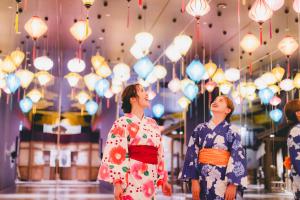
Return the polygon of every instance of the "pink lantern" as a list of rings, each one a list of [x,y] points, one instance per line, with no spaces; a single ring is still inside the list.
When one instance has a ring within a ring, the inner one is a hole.
[[[277,96],[275,96],[270,100],[270,104],[273,106],[276,106],[280,104],[281,103],[281,99]]]
[[[206,83],[205,86],[206,89],[209,93],[209,98],[208,96],[209,100],[209,107],[212,99],[212,95],[211,94],[213,90],[214,90],[217,85],[215,82],[211,81],[210,81]]]

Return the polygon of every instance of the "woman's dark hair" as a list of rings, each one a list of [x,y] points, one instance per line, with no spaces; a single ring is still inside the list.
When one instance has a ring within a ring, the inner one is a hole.
[[[227,107],[228,108],[231,110],[230,113],[228,113],[225,119],[227,122],[231,122],[230,121],[231,116],[234,111],[235,107],[234,109],[234,105],[232,101],[229,97],[225,96],[221,96],[224,97],[225,101],[226,101]]]
[[[139,84],[133,84],[128,86],[124,89],[124,90],[122,94],[122,108],[124,113],[130,113],[132,108],[130,101],[131,98],[133,97],[137,97],[137,86],[139,86]]]
[[[300,99],[296,99],[296,100],[289,101],[285,106],[284,109],[286,117],[286,118],[288,122],[297,123],[298,121],[296,114],[296,112],[300,111]]]

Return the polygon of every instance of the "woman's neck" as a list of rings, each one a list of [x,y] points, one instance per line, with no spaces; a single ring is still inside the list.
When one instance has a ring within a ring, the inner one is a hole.
[[[132,114],[136,116],[140,119],[143,119],[144,115],[144,110],[141,108],[137,106],[133,106],[131,111],[131,115]]]
[[[218,125],[225,120],[226,116],[222,115],[214,114],[213,115],[212,119],[211,119],[213,123],[217,126]]]

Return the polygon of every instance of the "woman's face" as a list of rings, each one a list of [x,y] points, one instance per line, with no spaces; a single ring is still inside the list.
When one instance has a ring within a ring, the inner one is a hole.
[[[136,98],[132,98],[132,104],[138,104],[141,108],[145,109],[150,107],[150,102],[148,98],[148,94],[145,90],[141,85],[137,85],[136,88],[137,93],[137,97]]]
[[[226,97],[220,96],[218,97],[217,97],[211,105],[211,111],[214,113],[222,113],[226,115],[230,113],[232,109],[228,108],[226,99],[224,98]]]

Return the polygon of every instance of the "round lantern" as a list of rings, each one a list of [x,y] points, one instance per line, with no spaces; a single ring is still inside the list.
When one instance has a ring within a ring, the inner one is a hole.
[[[156,93],[150,88],[147,92],[148,96],[148,98],[150,101],[154,99],[156,97]]]
[[[291,56],[298,48],[298,43],[294,38],[290,36],[287,36],[281,40],[278,45],[278,49],[285,55],[287,56]]]
[[[256,85],[257,89],[259,89],[260,90],[268,87],[267,83],[265,83],[263,79],[260,77],[256,79],[255,78],[254,84]]]
[[[192,40],[190,36],[182,34],[183,35],[176,36],[174,39],[174,44],[176,48],[177,48],[181,55],[186,55],[186,54],[190,48],[192,44]]]
[[[71,87],[75,87],[78,83],[81,78],[82,78],[79,74],[72,72],[68,73],[65,77],[66,78],[68,82]]]
[[[138,44],[140,43],[134,43],[132,47],[130,49],[130,53],[137,59],[139,59],[147,55],[149,51],[147,50],[149,49],[144,49],[143,51],[143,48]]]
[[[98,96],[103,97],[106,91],[110,88],[110,84],[108,80],[106,79],[102,79],[97,81],[95,86],[95,90],[98,95]]]
[[[45,71],[39,71],[39,72],[35,74],[36,78],[37,78],[40,85],[43,86],[47,85],[52,79],[53,77],[49,72]]]
[[[210,11],[210,7],[208,2],[205,0],[190,0],[186,6],[186,9],[187,13],[196,18],[200,18],[200,17],[205,15],[206,14]]]
[[[177,47],[172,43],[173,44],[169,45],[165,51],[165,54],[171,62],[175,63],[181,58],[181,54]]]
[[[93,115],[97,112],[98,108],[98,104],[94,101],[92,100],[88,100],[85,104],[86,111],[87,111],[89,115]]]
[[[25,89],[29,87],[30,83],[33,81],[34,77],[34,73],[30,72],[32,71],[20,69],[17,71],[15,72],[17,73],[15,73],[18,78],[20,79],[21,83],[21,87]]]
[[[153,63],[151,61],[148,57],[144,57],[140,59],[135,63],[135,65],[133,67],[135,72],[139,75],[138,76],[144,79],[151,73],[154,67]]]
[[[300,72],[298,72],[294,78],[294,86],[298,89],[300,89]]]
[[[125,81],[129,80],[130,76],[130,68],[127,64],[123,63],[118,63],[118,64],[114,66],[113,70],[114,76],[121,80],[121,81]]]
[[[241,97],[245,98],[247,95],[247,83],[245,82],[240,82],[237,87],[237,90]]]
[[[21,82],[19,78],[14,74],[9,74],[6,78],[6,85],[11,92],[12,93],[13,93],[21,86]]]
[[[240,43],[240,45],[244,51],[251,54],[252,53],[260,46],[260,42],[256,37],[256,36],[251,33],[249,33],[245,35],[242,39]]]
[[[112,73],[112,72],[110,68],[106,62],[104,62],[96,71],[97,74],[103,78],[105,78],[109,77]]]
[[[105,98],[110,99],[114,94],[111,89],[108,89],[105,93],[105,95],[104,93]]]
[[[294,83],[293,80],[289,79],[286,79],[282,80],[279,84],[279,86],[282,90],[287,92],[293,90],[295,86],[294,87]]]
[[[158,79],[157,78],[155,75],[154,71],[152,69],[152,72],[146,77],[146,81],[151,84],[155,83]]]
[[[182,109],[187,109],[190,103],[191,103],[190,100],[185,97],[181,97],[177,102],[180,106]]]
[[[45,56],[40,56],[42,57],[38,57],[34,59],[34,67],[39,70],[42,70],[47,71],[53,68],[54,63],[53,62],[49,57]]]
[[[225,76],[224,72],[222,68],[218,68],[215,74],[213,75],[212,80],[218,84],[220,84],[226,80],[225,77]]]
[[[16,69],[16,67],[12,59],[11,60],[11,56],[7,55],[9,56],[6,56],[3,62],[2,61],[1,69],[3,72],[10,73],[14,72]]]
[[[219,88],[221,92],[222,93],[226,95],[228,95],[230,93],[231,89],[233,86],[232,84],[228,82],[226,82],[222,83],[219,87]]]
[[[283,115],[282,111],[279,109],[276,109],[272,110],[269,114],[270,118],[276,123],[278,123],[281,119]]]
[[[150,33],[146,32],[141,32],[135,35],[135,40],[137,44],[141,47],[142,51],[148,50],[150,47],[153,41],[153,37]]]
[[[27,95],[32,101],[34,103],[38,103],[42,96],[41,92],[40,91],[36,89],[32,89]]]
[[[156,65],[153,70],[153,72],[158,79],[162,79],[166,77],[167,73],[167,71],[165,67],[161,65]]]
[[[164,106],[161,104],[156,104],[152,107],[152,111],[155,118],[159,118],[163,115],[165,110],[164,111]]]
[[[41,18],[37,16],[33,16],[26,22],[24,27],[27,33],[35,40],[37,39],[46,33],[48,29],[47,25]]]
[[[276,11],[280,9],[284,4],[284,0],[266,0],[266,2],[270,8],[274,11]]]
[[[70,31],[72,35],[77,41],[82,42],[88,38],[91,35],[92,31],[92,30],[85,20],[79,20],[71,26]]]
[[[215,88],[217,85],[215,82],[211,81],[210,81],[206,83],[205,86],[206,90],[211,93]]]
[[[259,96],[263,104],[268,104],[272,98],[273,98],[274,94],[271,89],[267,88],[263,89],[259,91]]]
[[[69,60],[67,64],[67,67],[70,72],[80,73],[81,72],[85,69],[86,65],[84,61],[82,59],[76,58],[72,58],[74,59]]]
[[[112,85],[111,87],[111,91],[115,94],[117,94],[121,92],[123,88],[122,89],[122,85]]]
[[[192,101],[197,95],[199,91],[199,89],[197,85],[193,84],[188,84],[184,89],[183,94],[184,92],[184,94],[188,99]]]
[[[280,87],[276,85],[271,85],[269,86],[268,86],[273,92],[275,94],[280,93]]]
[[[84,105],[90,98],[90,96],[84,91],[82,91],[78,93],[75,98],[78,100],[79,104]]]
[[[240,70],[236,68],[228,68],[230,69],[226,69],[225,72],[225,78],[227,81],[234,82],[239,80],[240,78]]]
[[[282,80],[283,76],[284,76],[285,70],[284,68],[278,65],[275,65],[277,66],[273,68],[272,71],[272,72],[276,78],[278,82]]]
[[[87,87],[89,91],[94,91],[95,89],[96,82],[102,78],[98,76],[98,75],[94,73],[90,73],[86,75],[85,75],[83,79],[84,79],[84,82]]]
[[[212,77],[216,71],[217,69],[217,65],[214,63],[213,63],[211,59],[210,59],[208,63],[206,63],[204,67],[205,67],[205,71],[206,71],[209,77]]]
[[[190,84],[196,85],[195,84],[195,82],[187,78],[186,78],[180,81],[181,92],[182,91],[183,92],[186,86]]]
[[[186,69],[186,73],[189,77],[192,80],[196,82],[199,82],[202,78],[205,72],[205,69],[203,65],[198,59],[194,59],[188,66]]]
[[[168,87],[171,91],[175,93],[176,92],[177,92],[181,89],[180,84],[180,80],[177,78],[172,79],[169,83],[168,86]]]
[[[281,99],[277,96],[275,96],[270,100],[270,104],[273,106],[277,106],[281,103]]]
[[[296,13],[300,13],[300,0],[294,0],[293,4],[293,8]]]
[[[101,67],[104,62],[105,62],[105,58],[100,55],[98,51],[96,54],[97,55],[92,56],[91,58],[91,62],[95,70],[96,70]]]
[[[264,73],[261,77],[261,79],[268,85],[272,85],[276,83],[277,81],[277,80],[273,73],[269,72]]]
[[[21,100],[20,99],[19,106],[20,108],[23,113],[27,113],[32,109],[33,105],[33,104],[30,98],[26,97],[24,98]]]
[[[141,78],[138,78],[138,82],[142,87],[146,88],[150,86],[150,83],[147,81]]]
[[[18,48],[10,54],[11,58],[14,63],[16,67],[20,66],[23,61],[25,57],[25,55],[23,51],[22,51]]]

